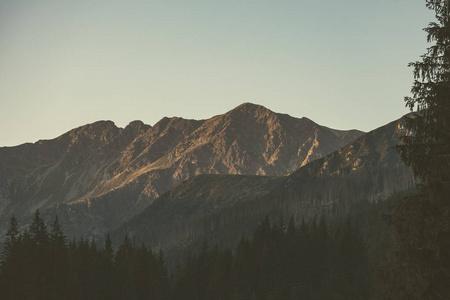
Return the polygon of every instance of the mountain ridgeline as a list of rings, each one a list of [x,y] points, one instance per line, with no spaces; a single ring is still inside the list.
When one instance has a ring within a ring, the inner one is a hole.
[[[68,236],[87,236],[102,239],[107,232],[117,228],[150,207],[152,211],[166,198],[192,185],[194,190],[203,185],[204,180],[215,182],[217,189],[236,196],[218,203],[215,212],[234,204],[229,202],[244,203],[246,199],[261,198],[270,193],[280,193],[280,188],[298,175],[283,176],[300,168],[341,148],[365,133],[356,130],[340,131],[321,126],[306,118],[298,119],[285,114],[275,113],[261,106],[245,103],[226,113],[206,120],[188,120],[180,118],[163,118],[152,127],[136,120],[124,128],[118,128],[112,121],[101,121],[74,129],[54,139],[25,144],[19,146],[0,148],[0,233],[4,231],[11,216],[15,215],[22,224],[29,224],[35,211],[39,209],[45,219],[50,220],[57,214],[64,229]],[[228,174],[251,175],[239,177],[207,176],[193,177],[201,174]],[[191,177],[192,179],[155,202],[157,198]],[[233,183],[234,178],[243,178],[239,183]],[[244,193],[253,191],[250,198]],[[209,209],[211,202],[204,207]],[[201,201],[201,197],[193,202]]]

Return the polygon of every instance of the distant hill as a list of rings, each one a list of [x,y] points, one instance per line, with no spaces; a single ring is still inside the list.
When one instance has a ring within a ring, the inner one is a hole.
[[[185,180],[200,174],[231,174],[280,176],[293,171],[344,146],[364,133],[358,130],[340,131],[321,126],[306,118],[294,118],[288,115],[275,113],[261,106],[245,103],[226,113],[206,120],[188,120],[180,118],[163,118],[152,127],[136,120],[124,128],[118,128],[112,121],[101,121],[74,129],[55,139],[17,146],[0,148],[0,233],[4,230],[9,219],[14,213],[21,224],[27,224],[36,209],[40,209],[46,219],[51,219],[57,213],[66,232],[71,236],[88,235],[92,237],[103,237],[106,232],[117,227],[145,209],[157,198]],[[262,177],[254,180],[269,180]]]

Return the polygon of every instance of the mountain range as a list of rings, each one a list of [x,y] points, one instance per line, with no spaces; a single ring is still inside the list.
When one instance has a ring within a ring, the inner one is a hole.
[[[247,230],[251,230],[256,219],[265,214],[307,216],[322,211],[346,211],[359,201],[378,201],[412,185],[414,181],[411,170],[403,165],[393,148],[399,136],[406,133],[403,118],[366,134],[357,130],[341,131],[319,125],[306,118],[295,118],[285,114],[275,113],[261,106],[245,103],[228,112],[205,120],[188,120],[180,118],[163,118],[152,127],[137,120],[120,129],[112,121],[101,121],[76,128],[54,139],[12,147],[0,147],[0,231],[4,232],[10,217],[14,214],[22,225],[28,224],[37,208],[49,221],[57,214],[65,231],[70,237],[83,236],[102,239],[108,231],[118,236],[128,233],[138,239],[163,247],[179,247],[193,242],[205,236],[221,236],[222,242],[231,241]]]

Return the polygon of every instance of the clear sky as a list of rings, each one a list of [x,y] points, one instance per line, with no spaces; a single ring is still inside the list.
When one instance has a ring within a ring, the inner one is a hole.
[[[260,104],[276,112],[287,113],[296,117],[307,117],[320,124],[338,129],[357,129],[368,131],[385,124],[408,112],[402,98],[409,94],[413,79],[408,63],[419,59],[427,47],[425,34],[422,30],[433,18],[433,13],[425,8],[425,0],[358,0],[278,1],[184,0],[178,1],[86,0],[0,0],[0,146],[8,146],[56,137],[73,128],[99,120],[111,120],[121,127],[136,119],[152,125],[166,115],[195,119],[204,119],[227,111],[244,102]]]

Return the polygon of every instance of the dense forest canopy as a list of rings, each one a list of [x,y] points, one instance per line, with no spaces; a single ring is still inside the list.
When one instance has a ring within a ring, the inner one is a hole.
[[[242,238],[235,250],[209,247],[206,240],[199,252],[190,255],[176,268],[169,272],[162,251],[155,251],[144,245],[139,245],[126,236],[115,252],[108,236],[104,245],[100,247],[94,243],[83,239],[67,242],[56,217],[49,232],[37,211],[30,227],[21,234],[16,218],[12,217],[6,240],[6,247],[1,258],[0,288],[5,299],[197,299],[296,299],[301,298],[314,299],[365,299],[370,292],[371,280],[367,250],[359,227],[350,216],[331,231],[324,217],[317,218],[310,224],[302,222],[297,226],[292,217],[286,224],[281,220],[272,224],[267,216],[256,229],[250,239]]]

